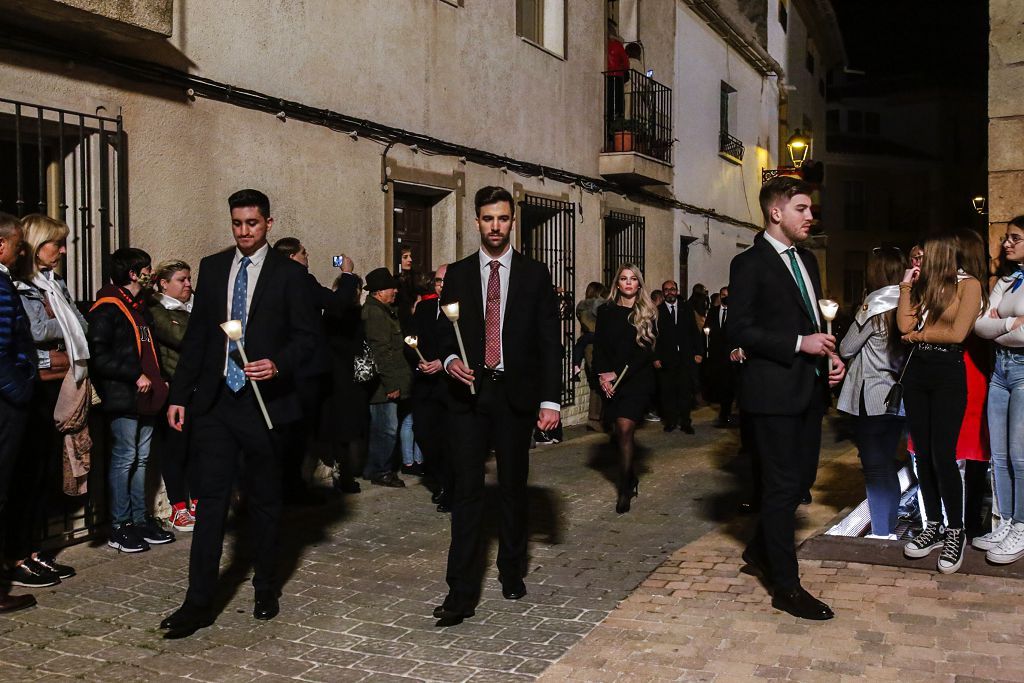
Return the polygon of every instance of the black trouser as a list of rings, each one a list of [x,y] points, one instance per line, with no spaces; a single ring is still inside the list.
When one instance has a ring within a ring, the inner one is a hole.
[[[54,490],[59,485],[59,477],[63,469],[62,437],[56,430],[53,418],[62,380],[37,381],[28,409],[25,440],[15,463],[12,478],[14,484],[7,493],[11,522],[6,530],[7,538],[7,552],[10,560],[23,560],[37,549],[47,520]]]
[[[19,513],[10,514],[12,508],[8,503],[8,491],[21,485],[14,480],[15,463],[19,456],[28,416],[28,409],[24,406],[16,406],[0,396],[0,560],[6,556],[4,545],[7,528],[22,523]],[[6,595],[8,586],[4,583],[0,583],[0,595]],[[22,557],[14,557],[13,559],[22,559]]]
[[[929,521],[941,520],[943,504],[947,517],[947,526],[955,529],[963,527],[963,485],[956,460],[956,447],[966,407],[967,397],[965,365],[962,352],[918,351],[909,359],[904,378],[904,402],[909,428],[914,444],[919,483],[925,509]]]
[[[415,439],[423,454],[426,471],[437,483],[440,488],[448,492],[452,491],[451,474],[445,452],[445,443],[447,406],[443,398],[427,394],[413,395],[413,428]]]
[[[762,472],[762,491],[761,510],[758,529],[750,545],[752,551],[767,559],[776,586],[783,590],[790,590],[799,586],[799,574],[794,542],[796,509],[807,488],[808,473],[817,469],[821,440],[821,429],[825,408],[823,396],[821,403],[815,401],[804,413],[797,415],[765,415],[744,413],[742,417],[750,423]]]
[[[193,534],[189,571],[189,588],[185,601],[200,607],[210,607],[215,594],[230,499],[242,455],[246,505],[255,556],[253,584],[256,590],[277,589],[275,573],[277,561],[276,546],[281,509],[281,457],[283,442],[291,433],[288,425],[276,425],[273,431],[267,429],[249,382],[237,395],[224,386],[210,412],[193,418],[193,442],[198,490],[197,519]]]
[[[711,373],[712,380],[715,385],[713,388],[720,405],[719,414],[718,419],[722,422],[727,422],[731,417],[735,397],[736,371],[731,363],[725,367],[720,367]]]
[[[690,364],[683,363],[678,365],[669,366],[663,365],[657,372],[659,398],[662,422],[667,427],[683,426],[688,428],[692,424],[690,416],[693,404],[694,392],[693,370]]]
[[[188,504],[190,500],[196,496],[197,487],[195,479],[195,468],[190,461],[190,436],[192,429],[191,419],[186,421],[181,432],[171,428],[162,416],[157,416],[154,434],[154,451],[158,454],[161,473],[165,486],[167,498],[172,505],[184,502]]]
[[[485,373],[476,380],[477,400],[470,412],[452,412],[448,419],[453,441],[450,453],[454,483],[451,520],[451,538],[446,577],[450,589],[449,600],[464,604],[474,602],[479,586],[479,576],[474,576],[473,567],[478,554],[484,507],[484,487],[485,465],[490,449],[495,450],[500,499],[500,525],[497,565],[503,580],[519,580],[524,576],[527,553],[527,484],[529,468],[529,444],[537,414],[518,412],[511,407],[505,381]]]

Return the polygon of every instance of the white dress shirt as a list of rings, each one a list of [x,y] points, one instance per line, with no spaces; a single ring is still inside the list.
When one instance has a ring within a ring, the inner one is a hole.
[[[269,249],[269,244],[265,244],[249,257],[251,261],[247,269],[246,312],[246,319],[248,319],[254,291]],[[232,319],[232,302],[236,277],[240,269],[242,257],[244,256],[237,247],[229,270],[226,293],[226,321]],[[226,356],[223,375],[227,376],[227,351],[230,340],[225,340]]]
[[[815,317],[815,323],[820,330],[821,328],[821,322],[813,299],[815,290],[805,265],[800,257],[798,252],[796,260],[811,304],[812,312]],[[794,277],[794,283],[796,283],[796,277],[792,270],[790,257],[787,252],[791,248],[775,238],[766,231],[763,233],[766,240],[777,252],[785,265],[786,271]],[[799,353],[803,335],[797,335],[795,352]]]
[[[510,245],[502,255],[495,259],[489,255],[482,249],[478,250],[479,262],[479,272],[481,284],[482,301],[484,305],[484,318],[486,323],[487,289],[491,271],[491,261],[499,261],[500,304],[499,344],[503,345],[502,334],[507,303],[510,271],[513,251]],[[542,401],[539,408],[560,411],[560,405],[554,402]],[[499,348],[499,361],[494,369],[498,371],[504,371],[504,362],[503,349]],[[446,369],[457,356],[453,354],[446,359],[444,365]]]

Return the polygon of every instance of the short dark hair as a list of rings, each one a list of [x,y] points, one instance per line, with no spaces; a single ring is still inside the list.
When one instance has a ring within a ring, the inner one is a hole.
[[[0,212],[0,238],[9,238],[13,233],[22,229],[19,219],[13,215],[4,212]]]
[[[276,241],[273,246],[274,250],[289,256],[295,255],[300,251],[302,246],[300,240],[294,237],[285,237]]]
[[[798,194],[810,195],[813,191],[812,186],[801,179],[788,176],[776,176],[763,184],[759,194],[759,202],[765,224],[770,224],[769,216],[771,207],[782,197],[789,199]]]
[[[124,247],[113,252],[110,261],[110,274],[112,283],[119,286],[127,286],[131,281],[130,273],[140,274],[141,270],[152,265],[151,256],[146,252],[138,248]]]
[[[258,190],[252,189],[243,189],[236,192],[229,196],[228,200],[229,208],[232,210],[236,208],[250,207],[254,207],[258,208],[263,218],[270,218],[270,202],[268,196]]]
[[[515,207],[512,195],[509,191],[501,187],[495,186],[486,186],[479,189],[475,194],[474,201],[476,216],[479,218],[481,207],[501,202],[508,202],[512,217],[515,215]]]

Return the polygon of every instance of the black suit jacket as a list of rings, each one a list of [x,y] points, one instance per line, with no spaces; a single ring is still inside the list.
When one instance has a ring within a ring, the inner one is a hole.
[[[562,346],[558,303],[547,266],[513,251],[502,333],[503,362],[509,398],[513,408],[519,411],[536,413],[542,401],[560,403]],[[458,301],[460,305],[460,327],[470,366],[475,372],[478,393],[484,367],[485,333],[484,308],[479,252],[475,251],[467,257],[449,266],[442,295],[442,305]],[[439,346],[442,360],[459,351],[453,325],[445,319],[439,327]],[[452,379],[449,385],[450,406],[454,409],[469,409],[474,399],[466,385]]]
[[[732,260],[730,273],[729,340],[732,348],[741,347],[746,354],[740,398],[741,410],[759,414],[796,415],[808,409],[813,401],[827,401],[827,360],[796,352],[797,336],[815,334],[817,325],[805,305],[791,270],[761,233],[756,236],[753,245]],[[814,307],[821,296],[820,276],[816,260],[809,250],[797,247],[797,252],[810,277],[814,291],[809,293]]]
[[[439,298],[423,299],[417,303],[411,319],[412,334],[418,336],[418,349],[427,361],[444,360],[440,346],[441,325],[450,325],[443,313],[438,314]],[[445,371],[428,375],[414,369],[413,396],[417,398],[432,398],[443,399],[446,395],[447,383]],[[418,366],[418,355],[415,360]]]
[[[732,313],[731,309],[727,309],[726,322],[724,326],[720,323],[722,306],[714,306],[709,311],[706,324],[709,330],[708,341],[708,360],[713,367],[723,366],[727,367],[729,363],[729,355],[732,349],[730,346],[728,337],[729,317]]]
[[[303,414],[296,387],[298,377],[308,377],[308,364],[316,362],[318,349],[324,344],[319,310],[310,290],[308,273],[302,266],[270,248],[253,292],[244,339],[246,354],[251,361],[267,358],[274,362],[280,372],[276,378],[260,382],[260,388],[274,426],[299,420]],[[208,413],[222,388],[226,390],[224,373],[226,348],[226,338],[219,325],[227,318],[227,294],[229,271],[235,252],[234,248],[204,258],[200,264],[194,307],[183,342],[181,356],[171,388],[170,403],[187,407],[186,417]]]
[[[674,322],[667,304],[663,303],[658,306],[658,333],[655,351],[655,359],[661,362],[663,367],[674,368],[682,365],[695,366],[694,357],[703,353],[702,334],[697,328],[693,310],[682,301],[676,300],[676,318]]]

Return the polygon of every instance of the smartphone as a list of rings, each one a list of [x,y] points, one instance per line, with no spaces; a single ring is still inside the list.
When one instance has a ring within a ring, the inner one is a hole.
[[[337,268],[341,268],[344,263],[344,255],[334,255],[332,261],[333,267]]]

